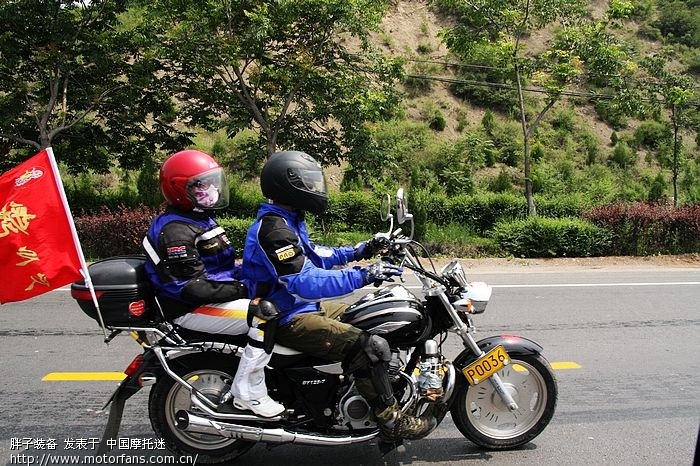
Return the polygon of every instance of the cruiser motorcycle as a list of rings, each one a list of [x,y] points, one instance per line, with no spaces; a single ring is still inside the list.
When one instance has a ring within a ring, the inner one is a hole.
[[[226,463],[250,450],[256,443],[334,446],[377,440],[383,454],[401,445],[382,443],[372,409],[356,389],[352,375],[344,373],[340,363],[329,363],[277,345],[265,374],[270,395],[287,408],[286,412],[274,418],[262,418],[245,411],[237,411],[230,403],[218,404],[229,387],[245,342],[242,338],[192,332],[163,319],[159,304],[143,271],[144,256],[106,258],[89,266],[100,313],[84,281],[73,283],[71,291],[82,310],[112,332],[104,341],[108,342],[123,331],[130,334],[144,349],[124,371],[126,376],[107,403],[111,413],[98,452],[105,452],[106,440],[117,435],[125,401],[142,388],[150,386],[149,417],[154,432],[175,455],[196,455],[198,463]],[[546,428],[554,413],[557,400],[557,384],[549,363],[542,355],[543,348],[532,340],[512,335],[496,335],[476,341],[473,317],[485,311],[492,289],[484,283],[468,281],[460,264],[454,260],[437,273],[424,247],[413,239],[414,219],[407,209],[403,191],[399,189],[393,202],[388,194],[382,201],[382,219],[389,222],[389,232],[377,234],[389,244],[382,260],[412,271],[422,284],[421,297],[396,282],[376,289],[351,305],[339,319],[388,340],[393,352],[388,371],[394,392],[404,412],[417,416],[433,416],[439,425],[449,411],[458,430],[471,442],[488,450],[512,449],[533,440]],[[451,361],[442,352],[448,333],[456,334],[465,349]],[[401,226],[411,231],[404,235]]]

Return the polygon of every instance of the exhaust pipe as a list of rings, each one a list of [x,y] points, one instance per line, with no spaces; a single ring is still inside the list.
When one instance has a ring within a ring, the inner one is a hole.
[[[312,435],[297,433],[278,428],[270,429],[241,425],[218,421],[198,416],[183,410],[176,412],[177,428],[186,432],[206,434],[227,438],[278,444],[285,443],[293,443],[305,445],[324,446],[331,446],[352,444],[371,440],[377,436],[378,431],[359,436],[334,436]]]

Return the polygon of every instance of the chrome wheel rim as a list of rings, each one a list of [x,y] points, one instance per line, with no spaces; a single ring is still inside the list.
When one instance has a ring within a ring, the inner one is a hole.
[[[487,380],[475,386],[469,387],[465,400],[467,416],[472,426],[480,433],[485,436],[496,439],[511,439],[524,434],[537,424],[545,412],[548,394],[545,381],[539,371],[526,362],[513,360],[511,364],[502,369],[498,373],[506,389],[518,406],[517,411],[511,412],[496,392],[491,382]]]
[[[184,387],[176,382],[168,393],[165,402],[165,415],[168,426],[177,439],[192,447],[203,450],[216,450],[230,445],[236,442],[236,439],[231,439],[205,434],[187,432],[177,428],[176,413],[181,410],[193,411],[190,392]],[[222,394],[229,390],[231,377],[224,372],[213,370],[199,370],[187,374],[182,378],[213,402],[217,403]]]

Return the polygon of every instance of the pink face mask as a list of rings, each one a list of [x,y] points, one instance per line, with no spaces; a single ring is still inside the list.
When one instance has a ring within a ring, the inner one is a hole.
[[[213,184],[206,187],[196,187],[193,193],[198,205],[205,208],[211,207],[215,205],[219,199],[219,192],[217,188]]]

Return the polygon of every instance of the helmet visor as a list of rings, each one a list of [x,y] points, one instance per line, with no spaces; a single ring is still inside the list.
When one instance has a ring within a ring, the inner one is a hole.
[[[305,190],[314,193],[327,194],[325,178],[321,170],[315,170],[299,169],[297,172]]]
[[[223,169],[220,167],[190,178],[187,183],[187,192],[189,196],[194,204],[195,208],[206,209],[219,209],[227,207],[229,202],[229,191],[228,184]]]

